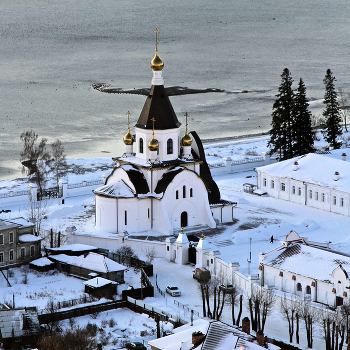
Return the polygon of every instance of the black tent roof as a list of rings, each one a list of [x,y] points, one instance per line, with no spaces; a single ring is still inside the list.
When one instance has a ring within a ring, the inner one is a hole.
[[[176,175],[183,171],[185,169],[180,167],[178,168],[172,169],[164,173],[161,179],[159,180],[155,189],[155,193],[158,194],[165,192],[165,191]]]
[[[178,120],[170,101],[166,93],[163,85],[152,85],[149,95],[148,95],[136,125],[135,126],[139,128],[146,129],[153,129],[153,123],[151,119],[155,118],[154,128],[157,130],[164,130],[169,129],[178,128],[182,125]]]

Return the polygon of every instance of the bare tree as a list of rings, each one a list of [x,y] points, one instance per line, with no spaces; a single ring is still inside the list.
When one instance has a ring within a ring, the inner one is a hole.
[[[220,320],[223,310],[225,304],[226,296],[226,289],[221,287],[222,283],[222,279],[217,277],[212,277],[208,282],[204,283],[200,283],[199,288],[200,294],[202,298],[203,308],[203,316],[206,317],[217,320]]]
[[[295,295],[291,295],[292,299],[287,299],[286,295],[284,295],[284,298],[281,298],[279,307],[282,317],[287,320],[288,324],[289,332],[289,340],[291,344],[293,342],[294,330],[294,324],[296,319],[296,315],[298,308],[298,303]]]
[[[326,350],[342,350],[344,344],[345,334],[345,323],[339,308],[335,312],[327,309],[323,309],[319,314],[319,320],[323,327],[324,331],[324,335],[326,346]]]
[[[60,178],[65,176],[67,173],[68,168],[66,160],[66,156],[64,153],[64,148],[61,142],[58,138],[54,143],[51,144],[52,154],[53,159],[50,162],[50,168],[51,170],[54,174],[56,181],[58,187],[59,184],[59,180]]]
[[[25,166],[27,169],[27,173],[30,177],[30,181],[36,184],[38,188],[39,195],[42,196],[46,181],[47,171],[46,161],[48,160],[50,156],[46,149],[47,139],[45,138],[41,139],[41,140],[37,146],[36,142],[38,139],[38,135],[33,131],[25,131],[19,136],[23,143],[23,149],[20,155],[20,159],[23,166],[22,172],[25,172]]]
[[[344,303],[341,308],[341,312],[343,319],[346,333],[346,337],[345,341],[349,349],[350,347],[350,303],[348,299],[345,299]]]
[[[297,311],[304,323],[307,337],[308,348],[312,348],[313,342],[313,326],[314,320],[317,316],[314,310],[315,309],[310,306],[310,302],[305,300],[300,300],[298,304],[298,309]]]
[[[153,245],[152,247],[148,247],[143,250],[144,253],[146,257],[148,262],[151,263],[155,260],[154,259],[158,257],[158,255]]]
[[[226,299],[226,303],[231,306],[232,323],[235,325],[239,326],[241,316],[242,312],[242,308],[243,296],[240,292],[240,291],[234,283],[232,286],[228,287],[227,292]],[[236,320],[235,313],[235,305],[236,307],[238,303],[240,305],[238,316]]]
[[[252,323],[252,329],[255,331],[264,331],[264,329],[267,317],[271,312],[273,308],[275,301],[275,297],[268,289],[262,288],[253,287],[251,291],[251,295],[248,299],[248,304],[250,312]]]
[[[35,224],[35,235],[38,236],[41,234],[41,227],[42,221],[46,215],[48,210],[48,206],[49,204],[47,200],[44,200],[38,201],[36,197],[36,193],[30,186],[28,193],[28,199],[29,201],[28,208],[26,211],[26,216],[29,221]]]
[[[342,118],[343,116],[345,129],[347,132],[347,112],[350,107],[349,102],[349,94],[348,94],[341,88],[339,88],[338,91],[338,96],[340,107],[340,111]]]

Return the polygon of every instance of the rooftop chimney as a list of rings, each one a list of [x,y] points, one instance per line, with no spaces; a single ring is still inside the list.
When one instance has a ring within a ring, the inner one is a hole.
[[[298,168],[299,164],[297,160],[296,162],[295,160],[293,169],[294,171],[298,170]]]
[[[340,177],[339,174],[339,173],[337,170],[334,174],[334,181],[338,181]]]
[[[346,161],[346,155],[347,157],[346,153],[342,153],[342,155],[341,156],[343,161]]]
[[[193,345],[200,344],[200,343],[205,336],[202,332],[198,331],[199,332],[193,332],[192,335],[192,343]]]

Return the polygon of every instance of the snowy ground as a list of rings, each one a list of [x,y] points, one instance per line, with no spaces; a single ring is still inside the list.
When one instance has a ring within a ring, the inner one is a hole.
[[[219,233],[207,238],[211,246],[221,251],[221,258],[228,262],[239,262],[241,273],[248,274],[249,242],[252,238],[252,255],[251,274],[258,274],[258,253],[266,252],[280,245],[278,240],[283,239],[290,230],[294,230],[301,235],[307,237],[311,240],[321,242],[331,241],[333,249],[350,253],[350,233],[348,229],[349,218],[277,199],[252,195],[243,192],[243,183],[247,182],[256,183],[256,173],[252,171],[243,173],[221,175],[215,177],[223,198],[238,202],[234,213],[237,222]],[[45,276],[35,273],[28,273],[28,284],[22,284],[24,271],[17,268],[10,280],[13,284],[12,288],[6,287],[5,279],[0,279],[0,301],[11,301],[14,293],[16,305],[36,305],[44,308],[49,294],[58,300],[65,300],[75,298],[83,293],[82,281],[62,274],[46,274]],[[155,298],[146,298],[145,302],[186,319],[190,317],[189,312],[174,304],[175,300],[201,313],[201,301],[198,292],[198,284],[192,277],[193,266],[181,266],[181,278],[177,278],[180,266],[158,258],[154,261],[154,272],[157,277],[159,286],[163,291],[168,284],[176,285],[181,289],[182,295],[176,299],[169,296],[163,297],[155,290]],[[92,195],[67,199],[65,205],[59,205],[53,201],[48,208],[47,218],[43,224],[45,228],[58,227],[64,232],[66,228],[74,225],[79,231],[92,231],[94,223],[94,200]],[[97,321],[105,331],[107,335],[111,332],[110,341],[119,337],[118,343],[126,337],[140,341],[139,330],[155,328],[154,321],[126,310],[117,310],[100,314]],[[267,137],[240,140],[205,146],[209,161],[219,164],[223,157],[229,156],[233,159],[259,155],[266,150]],[[70,160],[71,164],[82,164],[84,168],[91,169],[95,166],[94,171],[76,171],[69,174],[69,182],[78,182],[98,178],[102,173],[108,175],[108,169],[102,167],[110,167],[112,161],[104,159]],[[265,332],[269,336],[288,341],[287,326],[277,309],[268,317]],[[0,182],[0,188],[4,190],[10,188],[22,189],[28,185],[26,179]],[[16,217],[25,214],[24,206],[11,208],[11,213],[0,213],[0,218]],[[320,349],[324,348],[322,333],[317,325],[314,335],[314,348]],[[126,279],[127,285],[138,287],[140,282],[139,277],[129,270]],[[224,311],[222,321],[231,323],[229,306]],[[92,322],[91,317],[86,316],[75,321],[80,324]],[[112,316],[119,326],[109,327],[106,323]],[[277,240],[270,244],[271,234]],[[307,343],[303,334],[301,338],[302,344]],[[155,336],[151,334],[143,339],[148,340]],[[109,349],[118,348],[111,344]],[[243,316],[248,315],[245,308]],[[322,147],[322,140],[317,144]],[[155,283],[155,276],[150,279]]]

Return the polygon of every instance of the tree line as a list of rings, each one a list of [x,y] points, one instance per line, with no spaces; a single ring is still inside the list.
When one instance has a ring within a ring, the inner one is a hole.
[[[273,107],[270,137],[268,144],[271,154],[278,154],[280,160],[288,159],[315,151],[314,142],[315,136],[312,127],[312,116],[309,110],[309,104],[306,95],[306,88],[302,78],[299,81],[298,88],[294,91],[292,87],[293,81],[289,70],[285,68],[281,76],[281,83]],[[343,90],[339,89],[339,101],[334,83],[336,80],[331,70],[328,69],[324,78],[325,90],[324,100],[325,108],[322,113],[324,120],[324,129],[322,132],[325,139],[333,149],[341,148],[341,144],[338,139],[342,134],[342,116],[344,119],[346,129],[346,110],[347,98]],[[342,109],[340,107],[341,103]]]

